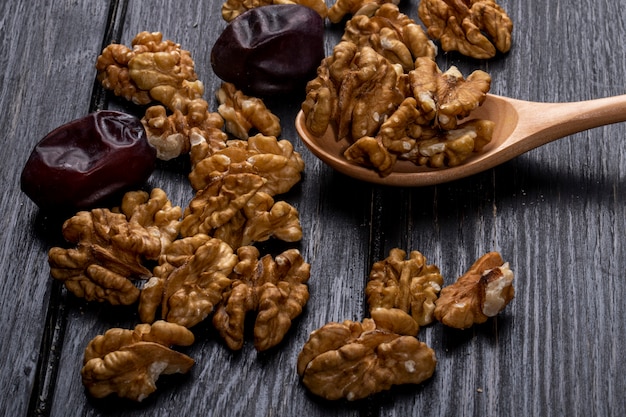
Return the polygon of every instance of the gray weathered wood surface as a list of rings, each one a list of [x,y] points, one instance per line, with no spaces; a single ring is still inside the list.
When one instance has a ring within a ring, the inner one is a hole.
[[[87,303],[68,294],[48,276],[47,249],[60,243],[60,222],[41,213],[19,190],[19,174],[34,144],[53,128],[98,108],[123,108],[119,101],[94,89],[94,63],[103,45],[113,40],[128,44],[139,30],[159,31],[192,52],[200,78],[210,96],[221,82],[213,75],[209,61],[211,46],[225,25],[220,16],[221,2],[127,1],[80,1],[29,2],[6,0],[0,3],[0,123],[2,129],[0,219],[0,413],[9,416],[42,415],[98,415],[167,416],[171,415],[344,416],[472,416],[622,416],[626,407],[626,274],[626,124],[617,124],[577,134],[530,152],[496,169],[454,183],[418,189],[387,188],[360,183],[336,173],[313,157],[299,141],[292,123],[301,98],[267,103],[283,120],[285,138],[291,139],[307,163],[303,182],[283,198],[299,209],[305,237],[297,246],[312,265],[311,297],[306,309],[280,348],[258,355],[248,341],[241,352],[231,353],[205,324],[197,326],[197,343],[185,351],[197,361],[189,375],[161,378],[158,391],[139,405],[114,399],[92,400],[85,394],[79,375],[84,347],[93,337],[112,327],[132,327],[138,322],[135,310]],[[419,337],[437,351],[438,363],[434,377],[419,386],[400,387],[358,403],[320,401],[307,393],[295,374],[295,360],[309,333],[329,321],[360,320],[366,314],[363,291],[369,267],[395,247],[419,251],[439,267],[449,284],[485,251],[499,250],[516,272],[516,297],[500,316],[468,331],[451,331],[437,323],[422,330]],[[484,63],[452,54],[439,54],[441,68],[456,64],[464,74],[479,68],[492,74],[492,93],[538,101],[573,101],[622,94],[626,91],[626,0],[520,1],[499,1],[515,23],[513,47],[509,54]],[[183,164],[172,163],[155,172],[148,185],[163,187],[175,203],[184,206],[191,196]],[[417,0],[402,0],[402,9],[416,19]],[[327,46],[330,51],[342,29],[328,28]]]

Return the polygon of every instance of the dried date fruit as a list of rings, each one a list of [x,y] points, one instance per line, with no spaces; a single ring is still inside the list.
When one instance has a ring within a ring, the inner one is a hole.
[[[211,54],[211,64],[216,75],[223,80],[234,84],[247,94],[258,96],[268,96],[293,92],[315,76],[316,70],[324,56],[323,33],[323,21],[319,14],[310,8],[294,4],[281,4],[254,8],[240,15],[229,24],[214,44]]]
[[[51,210],[82,209],[90,207],[120,191],[140,185],[147,179],[155,168],[156,150],[148,144],[145,130],[140,120],[130,115],[114,111],[98,111],[61,126],[49,133],[35,146],[21,174],[21,190],[41,208]]]

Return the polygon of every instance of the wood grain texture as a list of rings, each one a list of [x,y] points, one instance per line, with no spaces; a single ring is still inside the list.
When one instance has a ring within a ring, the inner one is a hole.
[[[303,96],[290,97],[266,103],[283,120],[284,138],[290,139],[306,161],[304,180],[282,198],[298,208],[305,235],[297,247],[312,266],[309,303],[282,345],[268,353],[256,354],[249,337],[241,352],[229,352],[207,322],[195,327],[197,343],[182,350],[197,361],[189,375],[161,378],[158,391],[139,405],[117,399],[93,400],[85,394],[79,375],[84,347],[94,337],[112,327],[132,328],[138,321],[134,308],[117,308],[77,300],[52,282],[46,260],[49,247],[60,243],[60,221],[43,216],[19,190],[19,173],[34,144],[50,130],[95,108],[135,109],[95,88],[93,64],[103,44],[112,39],[127,44],[141,30],[158,31],[190,50],[209,99],[220,83],[210,68],[210,47],[226,25],[220,18],[221,2],[120,1],[100,2],[60,0],[42,5],[9,0],[0,3],[0,96],[4,144],[0,150],[2,229],[0,245],[0,350],[5,355],[0,364],[0,409],[5,415],[158,416],[181,415],[232,416],[504,416],[621,416],[626,408],[626,361],[621,351],[626,343],[626,196],[626,123],[582,132],[530,152],[493,170],[448,184],[416,189],[388,188],[361,183],[334,172],[313,157],[299,141],[292,123]],[[393,247],[419,251],[440,267],[447,284],[452,282],[486,251],[499,250],[516,273],[516,297],[500,316],[468,331],[453,331],[436,323],[421,330],[419,337],[437,351],[438,363],[435,376],[421,385],[400,387],[357,403],[321,401],[307,393],[295,374],[295,360],[310,332],[330,321],[361,320],[366,314],[363,290],[372,263],[385,257]],[[626,87],[626,0],[581,0],[575,5],[564,0],[519,2],[500,0],[515,24],[511,52],[488,62],[472,60],[453,53],[438,55],[440,67],[457,66],[465,74],[480,68],[492,74],[492,93],[533,101],[575,101],[625,93]],[[146,186],[164,188],[175,204],[185,206],[191,197],[184,160],[161,164]],[[341,34],[340,26],[327,28],[326,50],[330,51]],[[417,0],[402,0],[402,9],[416,19]],[[272,252],[283,246],[268,244],[261,248]]]

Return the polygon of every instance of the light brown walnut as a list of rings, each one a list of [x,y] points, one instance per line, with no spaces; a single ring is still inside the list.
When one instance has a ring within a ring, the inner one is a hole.
[[[308,7],[314,10],[323,18],[327,17],[328,9],[324,0],[227,0],[222,6],[222,11],[221,11],[223,19],[229,22],[249,10],[258,7],[275,4],[297,4]]]
[[[347,22],[342,40],[349,41],[355,44],[360,48],[367,45],[394,64],[400,64],[406,73],[414,68],[414,60],[418,57],[426,57],[434,59],[437,51],[435,46],[422,29],[414,20],[399,11],[398,7],[392,3],[387,3],[380,6],[372,16],[360,15],[355,16]]]
[[[398,88],[398,79],[402,76],[402,72],[381,55],[366,45],[355,54],[350,70],[346,72],[339,91],[338,104],[339,104],[338,139],[348,138],[353,141],[364,136],[372,136],[376,134],[385,118],[404,100],[404,92]]]
[[[291,326],[293,320],[300,315],[309,298],[307,283],[310,275],[310,265],[304,261],[299,251],[292,248],[272,258],[270,254],[260,257],[258,249],[252,246],[242,246],[237,251],[239,260],[231,275],[232,283],[224,295],[223,301],[218,307],[213,317],[213,323],[229,348],[235,350],[241,349],[244,342],[244,324],[249,313],[256,312],[254,327],[254,346],[259,351],[267,350],[279,344]]]
[[[410,315],[420,327],[430,324],[434,319],[435,302],[443,285],[443,278],[437,265],[427,264],[426,258],[418,251],[411,251],[407,258],[406,252],[395,247],[389,253],[387,258],[373,265],[365,291],[370,310],[378,308],[399,309]]]
[[[435,317],[444,324],[451,327],[462,329],[468,328],[475,324],[483,323],[490,317],[496,316],[499,312],[503,310],[514,297],[514,290],[513,283],[514,275],[508,263],[504,263],[499,252],[489,252],[477,260],[463,276],[459,277],[455,283],[443,288],[436,302]]]
[[[278,137],[281,133],[280,119],[269,110],[265,105],[262,99],[248,96],[236,88],[234,84],[224,82],[215,94],[219,103],[218,111],[224,120],[226,131],[239,139],[246,140],[249,138],[249,133],[253,129],[264,135]]]
[[[417,138],[421,138],[425,121],[422,119],[421,114],[417,107],[417,103],[414,97],[406,97],[398,107],[384,122],[379,130],[378,137],[383,147],[394,155],[405,154],[414,149]]]
[[[227,173],[246,172],[260,175],[267,182],[258,190],[273,196],[287,192],[301,180],[301,176],[304,169],[304,163],[300,154],[294,150],[293,145],[287,140],[278,140],[274,137],[258,134],[251,137],[246,141],[238,140],[227,141],[225,148],[214,152],[193,164],[189,177],[192,187],[196,190],[204,189],[214,177]]]
[[[343,40],[334,47],[332,55],[324,59],[318,69],[318,76],[307,84],[307,96],[302,106],[307,127],[315,134],[323,134],[330,125],[335,129],[338,140],[346,138],[352,143],[362,137],[375,135],[383,121],[404,99],[404,90],[398,80],[404,76],[402,69],[391,63],[369,46],[358,47],[354,43]]]
[[[159,265],[154,270],[154,275],[143,289],[139,305],[140,320],[150,323],[155,319],[158,308],[161,307],[161,319],[187,327],[192,327],[207,318],[222,299],[222,294],[232,281],[228,277],[237,262],[237,257],[230,246],[221,240],[200,234],[195,236],[174,241],[160,258]]]
[[[468,158],[482,150],[492,140],[495,123],[489,120],[479,119],[474,119],[459,125],[456,129],[444,131],[425,130],[420,139],[416,142],[412,150],[398,156],[399,159],[408,160],[420,166],[428,166],[434,168],[441,168],[457,166],[465,162]]]
[[[152,101],[157,100],[172,109],[180,108],[181,98],[177,95],[186,93],[185,99],[197,98],[203,94],[203,88],[202,83],[198,81],[189,51],[181,49],[180,45],[168,40],[163,41],[161,32],[143,32],[136,35],[131,44],[131,48],[118,44],[111,44],[104,48],[96,63],[97,77],[104,87],[114,91],[114,93],[138,104],[147,104]]]
[[[323,59],[317,70],[317,74],[316,78],[308,82],[305,89],[306,95],[305,99],[301,106],[303,113],[306,127],[314,136],[322,136],[332,124],[336,122],[339,112],[338,95],[338,89],[340,85],[340,81],[331,78],[330,65],[336,60],[339,45],[336,45],[333,55]],[[347,48],[356,50],[356,45],[348,42],[340,44]]]
[[[161,188],[154,188],[149,194],[144,191],[134,191],[128,192],[123,196],[119,211],[123,213],[129,222],[138,224],[149,230],[155,235],[159,236],[162,249],[166,248],[171,242],[177,238],[179,233],[182,214],[182,209],[178,206],[173,206],[166,194]]]
[[[434,39],[439,40],[444,51],[458,51],[467,56],[479,59],[488,59],[494,57],[497,52],[505,53],[510,50],[513,24],[505,10],[493,0],[421,0],[418,9],[418,15],[427,28],[428,34]]]
[[[406,320],[397,321],[397,315],[408,319],[408,324],[414,321],[405,313],[399,310],[391,311],[383,308],[376,311],[378,317],[373,319],[364,319],[363,322],[345,321],[341,323],[329,323],[311,333],[310,337],[301,350],[297,362],[297,371],[303,384],[314,394],[329,400],[336,400],[344,398],[351,401],[365,398],[376,393],[390,389],[393,385],[410,384],[418,384],[431,377],[435,370],[436,360],[434,351],[412,335],[406,335],[396,332],[405,328]],[[409,331],[417,331],[408,327]]]
[[[140,89],[147,91],[152,99],[161,103],[171,111],[179,110],[184,113],[188,112],[187,108],[190,102],[196,99],[201,98],[204,92],[204,87],[202,82],[198,80],[194,68],[194,63],[188,51],[180,49],[180,45],[176,45],[176,49],[164,52],[145,51],[140,53],[135,52],[135,57],[128,62],[129,74],[131,78]]]
[[[436,126],[444,130],[456,129],[457,121],[466,117],[483,103],[490,88],[491,78],[488,73],[480,70],[473,71],[466,79],[456,67],[452,66],[446,72],[442,72],[433,60],[425,58],[418,58],[415,63],[415,68],[408,74],[413,97],[417,100],[418,108],[423,116],[424,120],[432,121]]]
[[[130,330],[118,328],[111,329],[91,340],[85,350],[81,373],[82,381],[88,392],[95,398],[103,398],[112,394],[140,402],[156,390],[156,382],[162,374],[185,373],[193,366],[194,360],[186,355],[171,349],[171,345],[188,346],[194,342],[193,333],[179,325],[158,321],[151,325],[141,324]]]
[[[387,148],[379,138],[375,138],[368,136],[364,136],[357,140],[344,151],[343,155],[347,161],[376,170],[381,176],[385,176],[392,172],[395,163],[397,159],[395,155],[389,152]]]
[[[303,235],[298,212],[296,208],[284,201],[276,201],[268,194],[261,192],[257,192],[247,202],[231,221],[216,229],[213,235],[225,241],[234,248],[250,245],[273,238],[286,242],[296,242],[301,240]]]
[[[63,282],[70,292],[89,301],[96,301],[127,305],[135,302],[139,296],[139,291],[132,281],[149,279],[153,273],[145,266],[148,260],[156,260],[171,241],[179,226],[180,208],[172,206],[161,189],[152,191],[150,199],[145,194],[127,193],[125,208],[126,214],[112,211],[108,209],[95,209],[91,211],[81,211],[64,223],[62,232],[65,239],[77,246],[68,249],[57,247],[50,248],[48,256],[52,277]]]
[[[198,191],[185,210],[181,228],[181,235],[185,237],[193,236],[199,233],[211,235],[213,230],[228,222],[242,209],[250,198],[259,191],[266,181],[258,175],[251,173],[239,173],[235,174],[228,173],[213,178],[204,189]]]
[[[328,10],[328,18],[333,23],[338,23],[346,17],[349,16],[372,16],[383,4],[389,4],[398,5],[401,0],[337,0]]]
[[[169,113],[163,105],[152,106],[147,109],[142,120],[143,125],[148,135],[148,141],[157,149],[157,157],[162,160],[169,160],[188,153],[195,144],[201,144],[207,148],[207,152],[223,149],[228,138],[227,134],[222,131],[224,121],[218,113],[208,112],[208,103],[202,99],[197,99],[187,105],[188,114],[177,110]]]
[[[181,227],[181,235],[186,237],[201,233],[221,239],[234,248],[264,241],[272,237],[289,242],[299,241],[302,237],[302,230],[297,209],[286,202],[281,201],[275,202],[271,195],[260,191],[267,181],[259,175],[250,173],[228,173],[213,177],[207,187],[197,193],[185,210]]]
[[[105,47],[96,60],[97,79],[105,89],[113,91],[115,95],[139,105],[144,105],[149,104],[152,100],[148,92],[141,89],[137,86],[130,76],[128,64],[135,54],[132,49],[120,44],[112,44]]]

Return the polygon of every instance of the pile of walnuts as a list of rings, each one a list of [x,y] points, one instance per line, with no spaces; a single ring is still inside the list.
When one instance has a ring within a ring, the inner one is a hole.
[[[478,69],[465,78],[454,65],[443,73],[434,61],[438,49],[428,35],[434,36],[434,27],[441,22],[431,19],[427,35],[419,24],[399,11],[395,4],[389,2],[377,6],[371,15],[358,14],[347,21],[341,42],[335,46],[332,54],[324,59],[318,69],[316,78],[308,83],[306,90],[307,95],[302,107],[306,127],[312,135],[321,136],[331,128],[338,141],[346,140],[349,145],[343,154],[347,161],[373,169],[383,176],[390,174],[397,160],[410,161],[416,165],[436,168],[458,166],[474,153],[479,151],[491,141],[494,125],[493,121],[477,119],[462,122],[471,112],[482,104],[490,87],[492,77]],[[436,2],[423,1],[420,5],[421,15],[432,17],[428,4],[447,5],[442,1]],[[442,43],[445,51],[450,49],[449,43]],[[447,22],[451,25],[456,18],[452,15]]]
[[[513,273],[497,252],[489,252],[476,261],[467,272],[454,283],[445,287],[438,267],[427,264],[425,257],[418,251],[412,251],[407,259],[404,250],[396,248],[391,250],[387,258],[373,265],[365,291],[371,317],[359,322],[347,320],[341,323],[329,323],[313,332],[298,356],[297,371],[303,383],[312,393],[330,400],[345,398],[350,401],[361,399],[401,384],[419,384],[433,375],[437,362],[434,350],[416,338],[420,327],[431,324],[435,319],[448,326],[460,329],[468,328],[498,314],[514,298]]]
[[[88,301],[107,302],[114,305],[137,305],[140,323],[134,330],[112,329],[91,341],[86,349],[81,373],[84,384],[92,396],[103,397],[113,393],[139,402],[156,389],[155,383],[161,374],[189,371],[194,360],[170,348],[174,345],[188,346],[195,340],[189,329],[213,315],[212,323],[230,349],[240,350],[244,342],[244,320],[250,311],[258,313],[254,328],[254,347],[262,352],[279,344],[309,299],[308,285],[310,266],[296,249],[288,249],[274,257],[261,254],[253,244],[271,239],[293,242],[302,240],[302,230],[297,209],[285,201],[275,201],[276,196],[287,192],[300,181],[305,162],[289,141],[277,139],[281,132],[280,120],[268,110],[260,99],[246,96],[230,84],[224,82],[216,94],[219,105],[218,112],[210,113],[208,102],[202,98],[203,86],[196,76],[190,53],[171,41],[163,41],[160,33],[141,32],[134,38],[132,48],[116,44],[106,46],[97,60],[98,80],[117,95],[140,105],[149,105],[142,121],[159,158],[166,160],[187,154],[191,161],[190,184],[195,194],[185,209],[173,205],[163,190],[132,191],[125,194],[119,207],[81,211],[64,223],[62,233],[71,248],[51,247],[48,256],[52,277],[61,281],[70,292]]]
[[[81,377],[89,393],[98,398],[113,394],[140,402],[157,389],[155,383],[161,374],[186,373],[195,360],[171,348],[195,343],[190,328],[209,318],[230,350],[243,348],[245,315],[255,310],[254,345],[259,352],[277,346],[307,303],[310,266],[294,248],[275,256],[261,254],[254,244],[272,238],[295,243],[303,238],[297,208],[274,198],[290,190],[301,178],[304,162],[288,140],[280,140],[281,122],[258,98],[246,96],[232,84],[224,83],[216,93],[218,112],[211,112],[189,51],[158,33],[140,32],[129,47],[115,43],[104,48],[96,63],[98,82],[118,96],[146,108],[142,121],[150,141],[162,161],[188,154],[191,162],[190,185],[196,193],[185,209],[173,205],[163,190],[127,192],[118,207],[81,211],[65,222],[61,232],[72,248],[53,247],[49,252],[51,275],[79,298],[116,305],[137,305],[140,322],[134,329],[111,329],[91,341],[85,349]],[[433,61],[438,50],[428,36],[439,41],[445,51],[454,50],[478,58],[489,58],[510,48],[511,23],[503,9],[491,0],[421,0],[418,13],[428,32],[398,10],[398,0],[339,0],[329,9],[322,0],[280,0],[310,7],[335,24],[350,16],[342,40],[319,66],[317,78],[308,83],[303,108],[308,129],[319,136],[331,127],[351,143],[344,156],[387,176],[398,158],[433,167],[457,165],[491,141],[492,122],[481,120],[457,123],[483,102],[491,81],[488,74],[477,70],[465,79],[454,67],[443,73]],[[444,288],[441,273],[416,250],[409,254],[394,248],[388,258],[373,265],[366,291],[370,317],[358,322],[330,323],[313,332],[298,356],[297,371],[305,387],[322,398],[357,400],[399,384],[422,382],[433,374],[437,362],[434,351],[416,338],[420,328],[438,320],[451,327],[467,328],[499,313],[513,297],[513,273],[495,251],[482,257],[454,284]],[[272,0],[227,0],[221,12],[227,22],[251,8],[279,2]]]

